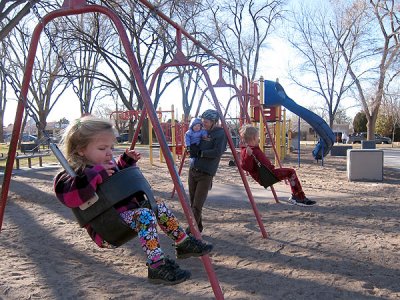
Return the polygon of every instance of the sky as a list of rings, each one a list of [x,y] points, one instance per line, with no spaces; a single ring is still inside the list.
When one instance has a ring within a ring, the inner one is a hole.
[[[289,81],[287,77],[288,71],[288,65],[297,63],[296,54],[289,44],[284,38],[276,36],[269,40],[269,47],[262,50],[260,57],[260,61],[258,78],[262,76],[267,80],[275,81],[278,77],[280,83],[284,88],[287,95],[300,105],[307,108],[314,106],[317,102],[321,103],[321,99],[316,98],[316,96],[307,92]],[[70,120],[80,117],[79,100],[72,90],[65,92],[61,99],[57,102],[49,116],[47,121],[57,121],[65,117]],[[179,114],[183,111],[180,105],[181,100],[177,101],[175,96],[177,93],[170,89],[163,98],[160,105],[164,108],[170,108],[173,103]],[[15,113],[17,103],[16,100],[8,101],[5,113],[4,125],[6,126],[11,123],[14,123]],[[360,109],[357,107],[347,111],[348,116],[353,117]],[[224,105],[223,99],[230,99],[226,96],[221,96],[220,101]],[[217,95],[220,95],[218,89],[216,89]],[[210,107],[203,106],[202,110]],[[303,80],[308,80],[305,76]],[[229,96],[230,90],[227,94]]]

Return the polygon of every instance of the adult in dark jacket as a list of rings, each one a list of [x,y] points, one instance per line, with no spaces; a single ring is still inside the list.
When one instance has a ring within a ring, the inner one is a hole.
[[[188,182],[191,207],[200,232],[203,230],[202,217],[202,210],[208,195],[208,191],[212,189],[212,182],[217,170],[221,157],[225,150],[227,145],[227,138],[223,129],[223,128],[218,125],[219,118],[219,114],[216,110],[208,109],[201,116],[204,129],[207,130],[207,138],[201,140],[199,147],[200,149],[191,161],[188,178]]]

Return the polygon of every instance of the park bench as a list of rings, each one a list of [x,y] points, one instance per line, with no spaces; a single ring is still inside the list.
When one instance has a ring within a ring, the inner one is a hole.
[[[25,160],[25,158],[28,162],[28,167],[31,168],[32,166],[32,159],[37,158],[38,158],[39,162],[39,166],[42,167],[43,165],[43,157],[50,156],[51,154],[50,150],[47,150],[43,152],[34,152],[16,153],[15,161],[16,165],[15,164],[16,169],[20,169],[20,160]],[[8,160],[8,156],[3,153],[0,153],[0,161]]]
[[[28,163],[28,167],[31,168],[32,166],[32,159],[37,158],[38,158],[39,162],[39,166],[42,167],[43,163],[43,157],[50,156],[52,152],[48,151],[44,151],[46,152],[35,152],[19,154],[18,151],[15,159],[16,165],[16,169],[20,169],[20,160],[24,160],[27,159]]]
[[[40,145],[39,145],[36,143],[21,143],[20,145],[20,149],[24,154],[28,152],[31,153],[38,152],[40,149]]]
[[[352,149],[352,145],[334,145],[331,149],[331,156],[347,156],[347,150]]]

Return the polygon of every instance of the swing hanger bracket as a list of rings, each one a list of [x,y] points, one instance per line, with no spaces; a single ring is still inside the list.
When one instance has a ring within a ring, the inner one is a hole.
[[[87,5],[87,1],[85,0],[64,0],[62,7],[64,9],[73,9],[80,8]]]

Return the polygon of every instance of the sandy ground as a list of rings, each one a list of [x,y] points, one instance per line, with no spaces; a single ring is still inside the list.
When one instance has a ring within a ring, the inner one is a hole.
[[[214,249],[210,256],[213,269],[225,299],[400,299],[400,265],[398,256],[400,251],[400,170],[385,167],[384,181],[379,183],[348,182],[346,172],[346,158],[327,156],[322,166],[311,159],[310,149],[304,149],[300,168],[297,164],[297,156],[293,155],[284,162],[284,166],[291,166],[296,169],[308,197],[317,200],[317,206],[306,208],[282,203],[276,204],[270,190],[263,190],[249,178],[249,182],[264,226],[270,235],[268,239],[262,238],[260,229],[236,168],[228,166],[228,157],[223,159],[204,210],[204,239],[214,244]],[[153,285],[148,282],[144,256],[136,239],[114,250],[96,248],[84,230],[79,228],[70,210],[59,203],[52,194],[52,179],[59,169],[55,166],[14,172],[0,237],[0,299],[214,299],[214,293],[201,259],[194,258],[178,261],[181,267],[192,271],[192,279],[176,286]],[[155,194],[164,198],[175,211],[183,226],[187,225],[179,200],[170,198],[172,183],[166,166],[158,162],[153,167],[145,157],[139,164],[153,187]],[[283,200],[289,197],[289,188],[282,182],[275,186],[279,198]],[[166,253],[174,258],[174,250],[169,239],[163,234],[160,241]],[[186,165],[181,179],[186,186]]]

